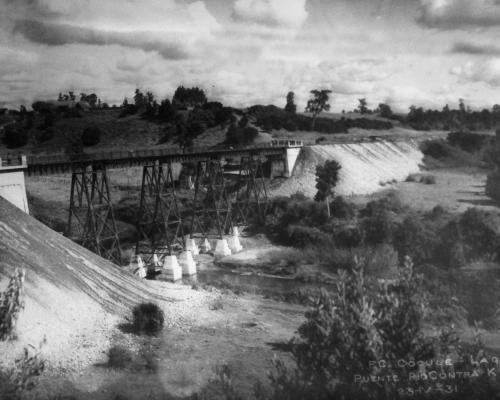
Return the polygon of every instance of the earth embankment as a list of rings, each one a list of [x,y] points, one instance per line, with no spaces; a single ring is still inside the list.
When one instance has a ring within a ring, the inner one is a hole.
[[[370,194],[384,187],[387,183],[404,180],[409,174],[418,172],[423,159],[423,155],[419,148],[418,143],[412,140],[407,141],[379,141],[355,143],[335,144],[307,146],[301,150],[290,178],[271,189],[271,195],[290,195],[300,192],[309,197],[313,197],[317,190],[315,187],[316,167],[323,164],[328,160],[335,160],[342,166],[339,175],[339,181],[335,190],[337,194],[344,196]]]

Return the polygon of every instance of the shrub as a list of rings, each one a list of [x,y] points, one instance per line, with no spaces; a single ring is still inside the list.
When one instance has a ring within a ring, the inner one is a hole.
[[[381,209],[374,212],[362,221],[362,226],[366,243],[374,245],[385,243],[390,243],[392,240],[393,233],[395,229],[396,225],[393,214],[389,210]]]
[[[349,272],[339,273],[336,290],[329,293],[323,291],[310,311],[306,311],[306,321],[299,327],[298,334],[289,344],[295,366],[290,366],[278,359],[274,361],[275,369],[270,375],[271,391],[269,395],[259,386],[259,399],[350,399],[375,400],[404,398],[419,388],[430,395],[415,397],[430,399],[488,399],[493,397],[498,383],[498,378],[488,376],[487,368],[497,369],[493,357],[482,349],[482,344],[478,341],[472,345],[464,345],[453,330],[445,329],[437,339],[424,336],[423,323],[427,304],[422,285],[422,277],[416,274],[408,258],[403,267],[399,269],[398,276],[389,282],[366,278],[358,266]],[[430,374],[431,371],[462,371],[475,375],[478,379],[456,379],[448,377],[437,380],[427,379],[414,380],[410,374]],[[457,391],[449,395],[442,392],[444,385],[456,385]],[[449,360],[451,367],[442,369],[436,365],[436,360]],[[425,362],[420,367],[418,363],[401,365],[400,360]],[[397,376],[398,380],[385,380],[386,376]],[[480,366],[479,359],[483,360]]]
[[[128,349],[123,346],[115,345],[110,348],[108,352],[108,364],[107,362],[108,367],[113,368],[122,369],[127,367],[131,363],[133,358],[132,353]]]
[[[160,307],[153,303],[142,303],[134,307],[133,312],[133,326],[135,331],[139,333],[145,333],[149,335],[154,335],[158,333],[162,330],[164,323],[164,314]]]
[[[4,127],[4,136],[3,141],[5,145],[9,148],[16,148],[24,146],[28,143],[28,137],[27,132],[20,124],[14,123]]]
[[[495,213],[489,212],[475,208],[470,208],[463,213],[460,219],[460,224],[462,231],[465,255],[467,259],[472,260],[483,259],[491,259],[491,261],[496,261],[498,254],[498,250],[500,246],[500,216]]]
[[[360,246],[364,239],[364,233],[360,226],[356,224],[352,224],[346,225],[345,223],[341,223],[340,226],[333,229],[333,233],[334,241],[337,246],[348,247],[355,247]]]
[[[336,196],[330,204],[331,216],[335,218],[349,219],[354,217],[356,214],[356,208],[354,204],[346,201],[343,196]]]
[[[308,245],[317,245],[325,244],[332,239],[331,235],[323,232],[317,228],[308,226],[296,225],[290,225],[287,230],[288,238],[287,242],[291,245],[297,247],[305,247]]]
[[[15,360],[15,364],[13,368],[5,369],[0,369],[0,398],[6,400],[17,400],[23,398],[25,393],[31,390],[36,386],[37,378],[45,370],[45,362],[40,356],[39,351],[34,352],[24,347],[23,355],[19,358]],[[42,342],[41,347],[44,342]]]
[[[480,150],[484,143],[488,137],[484,135],[466,132],[452,132],[447,135],[447,140],[451,145],[456,146],[467,152],[474,152]]]
[[[426,224],[420,217],[412,215],[405,218],[397,227],[394,233],[393,240],[394,247],[398,251],[400,262],[402,262],[406,256],[410,256],[413,261],[418,265],[428,262],[432,260],[435,252],[435,245],[438,239],[437,235],[431,224]]]
[[[339,272],[337,287],[332,293],[322,292],[312,310],[306,312],[306,322],[299,327],[298,336],[291,342],[292,354],[297,368],[289,369],[281,360],[275,363],[276,373],[271,375],[271,384],[274,391],[274,399],[292,399],[313,398],[318,400],[335,398],[358,399],[372,399],[393,398],[397,389],[396,385],[368,383],[361,385],[354,384],[356,375],[366,376],[397,372],[399,376],[408,371],[398,370],[396,360],[401,359],[412,359],[424,360],[432,357],[432,348],[422,333],[422,313],[423,299],[420,295],[420,278],[415,275],[409,263],[400,272],[398,278],[391,284],[383,284],[376,281],[367,281],[361,269],[355,268],[349,272]],[[383,359],[388,363],[387,368],[383,371],[370,365],[370,361]]]
[[[213,311],[222,310],[223,308],[223,304],[222,297],[220,296],[215,299],[212,300],[209,304],[209,310]]]
[[[441,263],[450,267],[460,267],[471,261],[497,261],[500,247],[500,216],[495,213],[477,209],[478,208],[470,208],[460,216],[451,220],[440,230],[439,235],[440,240],[436,252]]]
[[[422,143],[420,147],[423,154],[432,157],[436,159],[442,159],[451,156],[451,152],[449,146],[445,141],[441,140],[430,140]]]
[[[81,137],[82,143],[85,146],[92,146],[98,144],[102,135],[102,133],[99,127],[95,126],[89,126],[84,129]]]
[[[0,340],[7,340],[13,338],[16,324],[18,316],[24,305],[22,298],[25,275],[25,271],[16,269],[13,276],[11,277],[6,291],[1,293],[0,294]]]

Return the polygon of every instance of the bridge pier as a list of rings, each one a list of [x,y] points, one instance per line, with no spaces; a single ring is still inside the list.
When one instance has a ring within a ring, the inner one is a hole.
[[[72,172],[72,177],[70,203],[67,230],[66,235],[73,240],[99,255],[121,265],[121,250],[112,205],[107,175],[105,166],[94,164],[90,170],[85,165]]]
[[[137,223],[138,238],[136,244],[136,254],[142,254],[148,261],[155,253],[161,256],[172,255],[173,251],[185,248],[182,219],[178,207],[174,180],[171,162],[163,164],[158,161],[153,164],[144,166],[143,171],[140,204]]]
[[[236,224],[246,225],[252,217],[261,222],[265,217],[268,201],[267,191],[265,182],[261,156],[255,157],[245,157],[241,159],[240,168],[238,178],[236,197],[234,204],[234,220]]]
[[[193,238],[195,234],[200,235],[200,239],[215,238],[222,240],[224,235],[230,231],[233,225],[232,221],[231,204],[226,189],[223,172],[222,164],[220,160],[206,160],[197,162],[194,199],[191,220],[190,237]]]

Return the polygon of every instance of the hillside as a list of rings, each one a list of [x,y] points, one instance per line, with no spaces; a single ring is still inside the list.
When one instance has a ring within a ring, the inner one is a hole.
[[[156,301],[165,309],[167,325],[176,325],[180,317],[187,318],[191,315],[190,308],[177,302],[186,298],[186,294],[170,290],[168,283],[142,281],[116,266],[50,229],[30,216],[24,213],[0,197],[0,290],[4,289],[15,268],[21,268],[26,271],[25,294],[25,308],[20,315],[17,328],[19,341],[0,344],[0,353],[6,355],[2,359],[5,363],[11,356],[19,355],[20,347],[30,344],[36,347],[45,336],[48,340],[44,350],[48,359],[75,364],[93,358],[109,344],[112,336],[133,305],[145,301]],[[188,294],[196,306],[204,297],[193,291]],[[74,353],[79,347],[78,358]]]

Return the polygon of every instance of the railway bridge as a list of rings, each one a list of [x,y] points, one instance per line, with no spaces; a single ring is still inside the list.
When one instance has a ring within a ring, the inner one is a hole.
[[[266,177],[280,175],[286,177],[290,176],[303,143],[292,140],[277,140],[269,143],[246,147],[213,149],[195,148],[184,151],[168,149],[142,149],[93,153],[47,155],[0,159],[0,194],[27,211],[23,172],[29,175],[45,175],[71,173],[71,191],[67,226],[65,235],[96,253],[117,263],[121,264],[121,248],[113,209],[111,189],[106,170],[141,166],[143,170],[140,201],[137,219],[137,238],[135,251],[147,259],[156,254],[160,257],[182,251],[186,246],[186,237],[202,241],[209,238],[221,238],[231,231],[234,225],[244,225],[251,218],[263,218],[267,203]],[[178,183],[173,174],[179,167],[189,169],[189,175],[193,180],[193,198],[182,212],[178,199]],[[18,182],[17,186],[12,184],[13,177]]]

